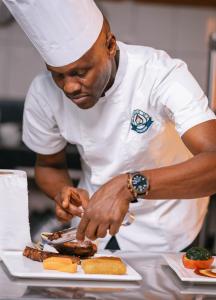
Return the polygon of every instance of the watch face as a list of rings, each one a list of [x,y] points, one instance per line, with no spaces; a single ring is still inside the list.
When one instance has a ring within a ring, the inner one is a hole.
[[[138,174],[135,174],[132,178],[132,184],[134,189],[137,193],[138,194],[143,194],[147,191],[148,187],[148,181],[146,177],[142,175]]]

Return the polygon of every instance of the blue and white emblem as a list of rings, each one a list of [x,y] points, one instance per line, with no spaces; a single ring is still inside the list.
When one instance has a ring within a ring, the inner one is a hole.
[[[137,132],[138,133],[142,133],[148,130],[148,129],[151,125],[153,123],[152,119],[148,114],[144,112],[139,109],[135,109],[137,110],[134,110],[132,115],[131,122],[131,129]]]

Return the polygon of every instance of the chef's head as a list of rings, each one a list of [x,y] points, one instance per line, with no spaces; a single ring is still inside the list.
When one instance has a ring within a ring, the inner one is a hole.
[[[104,19],[102,29],[96,41],[88,51],[76,61],[64,66],[54,67],[47,64],[47,69],[51,72],[53,79],[57,85],[65,94],[69,98],[78,106],[83,109],[89,108],[95,105],[99,99],[112,84],[114,80],[115,76],[117,63],[116,58],[116,42],[115,37],[111,32],[108,22]]]
[[[116,41],[115,37],[110,30],[109,24],[100,11],[93,0],[4,0],[10,11],[28,36],[43,58],[46,64],[47,68],[51,73],[54,80],[57,85],[65,94],[69,98],[77,105],[83,109],[92,107],[112,84],[114,80],[117,68],[116,49]]]

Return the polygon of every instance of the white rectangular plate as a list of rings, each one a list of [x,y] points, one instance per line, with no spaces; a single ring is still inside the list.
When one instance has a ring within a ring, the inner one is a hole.
[[[182,261],[182,257],[184,253],[177,253],[173,254],[164,254],[163,256],[165,260],[166,260],[168,264],[175,272],[181,280],[185,282],[204,283],[215,283],[216,285],[216,278],[213,278],[201,276],[194,273],[194,270],[185,268],[183,265]],[[216,260],[215,258],[214,267],[216,268],[215,263],[216,265]]]
[[[12,276],[23,278],[34,278],[57,279],[80,280],[85,280],[108,281],[137,281],[142,280],[142,277],[130,266],[126,263],[127,269],[127,275],[112,275],[90,274],[85,274],[80,266],[78,266],[78,273],[72,273],[60,272],[52,270],[44,270],[41,262],[33,261],[23,256],[21,251],[6,251],[1,254],[4,263]]]

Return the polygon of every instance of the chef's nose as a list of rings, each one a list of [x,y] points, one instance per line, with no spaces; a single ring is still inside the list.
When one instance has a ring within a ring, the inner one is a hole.
[[[81,85],[80,83],[76,78],[72,77],[66,77],[64,80],[64,82],[63,89],[66,94],[72,94],[76,93],[75,94],[81,90]]]

